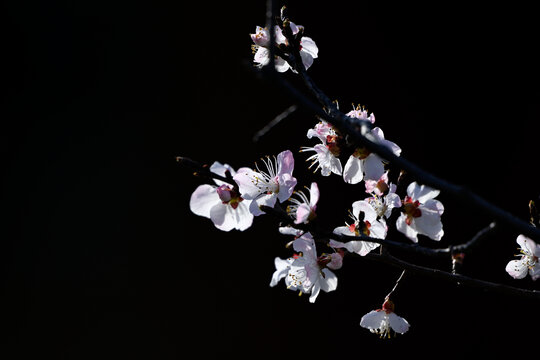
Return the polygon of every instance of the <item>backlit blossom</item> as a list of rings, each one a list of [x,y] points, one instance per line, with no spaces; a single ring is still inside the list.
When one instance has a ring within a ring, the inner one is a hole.
[[[250,227],[253,221],[253,215],[249,212],[250,201],[243,198],[232,185],[219,180],[214,180],[217,186],[208,184],[200,185],[191,196],[190,201],[190,208],[192,212],[200,216],[210,218],[217,228],[224,231],[229,231],[233,229],[244,230]],[[214,162],[214,164],[210,167],[210,171],[224,177],[227,170],[234,176],[235,172],[228,164],[223,165],[218,162]]]
[[[274,208],[276,201],[283,202],[287,200],[292,194],[297,182],[296,178],[292,176],[294,165],[294,158],[291,151],[287,150],[280,153],[273,160],[268,157],[266,159],[262,159],[266,169],[261,171],[256,164],[256,171],[248,168],[243,168],[239,169],[237,174],[233,176],[238,185],[244,199],[253,200],[250,206],[250,210],[255,217],[264,213],[258,206],[265,205]]]
[[[366,147],[361,147],[356,149],[352,155],[351,154],[344,168],[343,175],[344,181],[351,184],[356,184],[365,179],[368,180],[378,180],[385,173],[384,165],[385,163],[383,159],[376,154],[371,152]],[[394,143],[385,139],[383,131],[377,127],[367,133],[372,141],[390,148],[395,155],[399,156],[402,150]]]
[[[402,213],[396,222],[396,228],[414,242],[418,242],[417,234],[421,234],[425,235],[434,240],[440,240],[444,234],[443,227],[441,220],[441,216],[444,211],[444,207],[440,201],[433,199],[439,194],[439,190],[434,189],[430,187],[412,182],[407,189],[407,195],[402,202]]]
[[[297,224],[303,223],[307,223],[312,220],[316,217],[316,209],[317,203],[319,199],[319,191],[317,183],[313,182],[309,191],[309,199],[302,191],[294,192],[298,195],[300,199],[297,199],[292,197],[288,200],[294,204],[287,206],[287,212],[296,219],[293,221]]]
[[[366,200],[359,200],[352,204],[353,210],[351,216],[354,222],[352,224],[345,226],[341,226],[334,229],[333,233],[347,236],[356,236],[365,235],[370,237],[382,239],[386,238],[387,227],[384,219],[380,218],[375,208]],[[379,244],[367,241],[353,240],[345,243],[331,239],[329,243],[330,246],[334,248],[344,248],[351,252],[364,256],[379,246]],[[360,220],[360,213],[363,213],[363,220]]]
[[[341,267],[340,256],[339,254],[325,254],[317,256],[315,244],[310,233],[306,233],[293,241],[293,249],[299,253],[292,257],[285,260],[278,258],[275,259],[276,270],[273,274],[270,286],[275,286],[283,278],[288,289],[298,291],[300,295],[304,293],[310,294],[309,301],[313,304],[321,290],[327,292],[334,291],[337,287],[337,276],[329,269],[331,266],[335,269]]]
[[[316,128],[314,133],[308,132],[308,137],[315,136],[319,138],[322,142],[322,144],[318,144],[312,147],[302,147],[300,152],[314,152],[316,153],[305,160],[312,162],[309,168],[312,168],[316,163],[317,165],[314,171],[315,172],[320,169],[321,175],[328,176],[332,173],[339,175],[341,175],[343,170],[339,157],[341,149],[339,143],[341,140],[341,136],[331,129],[327,132],[325,128],[319,129],[320,131]]]
[[[355,107],[354,108],[354,109],[346,114],[347,116],[362,120],[365,120],[370,122],[373,124],[375,121],[375,117],[373,113],[369,114],[369,117],[367,110],[359,105]]]
[[[507,264],[506,269],[509,275],[516,279],[522,279],[528,274],[531,276],[532,280],[537,280],[540,276],[540,264],[539,260],[540,254],[540,245],[538,245],[532,240],[520,234],[517,238],[517,242],[520,246],[520,251],[519,260],[512,260]]]
[[[258,67],[262,67],[266,65],[270,62],[270,52],[268,48],[269,46],[270,37],[268,29],[257,26],[255,34],[250,34],[253,43],[252,47],[254,54],[254,62]],[[313,40],[308,37],[302,36],[300,40],[300,56],[305,69],[307,70],[313,63],[314,59],[318,57],[318,48]],[[275,41],[277,45],[282,45],[286,47],[290,44],[284,35],[282,29],[276,25],[275,28]],[[274,61],[276,70],[279,72],[285,72],[291,68],[288,62],[276,55]],[[288,22],[293,35],[296,36],[303,27],[302,26],[298,26],[292,22]]]
[[[380,335],[381,338],[390,337],[392,331],[396,333],[403,334],[408,331],[410,326],[406,319],[399,316],[394,313],[394,303],[387,298],[380,309],[374,310],[366,314],[361,318],[360,325],[361,326],[368,329],[373,333]]]

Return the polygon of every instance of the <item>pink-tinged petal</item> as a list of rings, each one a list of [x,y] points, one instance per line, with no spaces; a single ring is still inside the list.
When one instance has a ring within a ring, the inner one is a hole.
[[[256,45],[266,47],[269,43],[269,35],[267,30],[259,26],[256,26],[256,30],[255,34],[250,34],[252,40]]]
[[[328,268],[333,270],[337,270],[341,268],[343,264],[343,256],[339,253],[333,253],[331,254],[330,255],[330,261],[327,265]]]
[[[379,180],[384,173],[385,172],[384,168],[384,164],[382,160],[378,155],[372,153],[367,156],[364,160],[363,168],[364,166],[365,179],[374,180]]]
[[[389,218],[391,214],[393,208],[398,208],[402,206],[402,203],[400,197],[396,194],[392,192],[385,196],[385,203],[387,207],[387,208],[384,215],[386,218]]]
[[[374,142],[376,142],[387,147],[398,157],[401,153],[401,149],[398,145],[391,141],[385,139],[383,131],[380,128],[376,127],[370,131],[370,133],[373,137]]]
[[[279,227],[278,230],[281,234],[286,235],[291,235],[296,237],[301,235],[305,232],[304,231],[294,228],[290,226],[287,226],[283,227]]]
[[[360,325],[361,326],[370,330],[375,330],[381,328],[383,321],[385,320],[386,314],[384,311],[376,311],[374,310],[366,314],[361,318]]]
[[[309,37],[302,37],[301,40],[302,51],[307,53],[313,58],[317,58],[318,56],[318,48],[314,41]]]
[[[281,203],[289,199],[293,193],[295,187],[297,183],[297,179],[293,177],[288,173],[285,173],[281,175],[280,174],[278,179],[279,185],[279,191],[277,197]]]
[[[311,209],[308,205],[304,204],[300,204],[302,205],[299,205],[296,211],[296,215],[295,224],[299,224],[307,222],[308,219],[311,213]]]
[[[511,260],[507,265],[505,269],[506,269],[507,273],[515,279],[522,279],[527,275],[528,271],[528,267],[525,261],[517,260]]]
[[[277,162],[276,160],[278,170],[277,171],[277,176],[285,174],[292,175],[294,168],[294,157],[291,151],[289,150],[285,150],[287,151],[280,152],[277,156]]]
[[[205,217],[210,218],[210,212],[212,208],[217,204],[222,204],[216,191],[216,187],[208,184],[204,184],[199,186],[192,194],[190,200],[190,207],[191,211],[197,215]]]
[[[277,24],[275,27],[275,40],[277,44],[286,44],[287,42],[286,38],[283,34],[282,30],[281,29]]]
[[[416,243],[418,242],[418,237],[417,239],[418,232],[411,226],[406,223],[407,216],[405,214],[401,214],[399,218],[396,221],[396,229],[402,233],[408,238],[412,241]]]
[[[262,178],[262,175],[248,168],[240,168],[233,178],[238,185],[241,196],[245,199],[250,200],[254,199],[261,194],[261,189],[257,185],[257,181],[254,179]]]
[[[310,189],[310,204],[309,204],[311,208],[315,209],[317,204],[319,200],[320,194],[318,186],[316,182],[312,182]]]
[[[316,251],[315,247],[315,243],[311,234],[310,233],[306,233],[293,241],[293,248],[295,251],[304,253],[304,256],[308,255],[309,256],[314,255]]]
[[[419,201],[420,203],[424,203],[429,200],[434,198],[441,192],[426,185],[420,185],[414,181],[408,186],[407,190],[407,194],[415,201]]]
[[[345,165],[343,173],[343,178],[346,183],[352,184],[356,184],[362,181],[364,176],[363,173],[363,165],[361,160],[352,155],[351,155]]]
[[[410,326],[408,322],[403,318],[399,316],[392,312],[392,313],[388,314],[388,319],[390,327],[397,333],[402,334],[403,334],[408,331],[408,330]]]
[[[329,246],[333,248],[343,248],[345,247],[345,243],[341,242],[336,240],[330,239],[328,245]],[[334,233],[337,234],[336,232],[334,229]]]

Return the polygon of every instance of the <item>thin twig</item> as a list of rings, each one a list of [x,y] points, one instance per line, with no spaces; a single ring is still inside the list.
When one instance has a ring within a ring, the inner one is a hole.
[[[523,289],[497,283],[481,280],[458,274],[454,274],[440,270],[417,265],[404,261],[388,254],[381,255],[373,253],[370,253],[361,258],[363,258],[380,262],[406,270],[410,272],[454,283],[482,289],[482,290],[495,292],[503,294],[518,296],[540,300],[540,291]]]
[[[281,113],[273,119],[265,126],[255,134],[252,138],[253,142],[258,142],[262,136],[263,136],[283,120],[298,109],[298,106],[293,104],[286,109]]]

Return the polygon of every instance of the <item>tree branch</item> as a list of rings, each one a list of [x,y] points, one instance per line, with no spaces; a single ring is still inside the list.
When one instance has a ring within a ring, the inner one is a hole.
[[[281,76],[278,75],[274,68],[263,67],[264,73],[269,74],[282,87],[298,100],[299,104],[315,114],[329,122],[343,134],[349,135],[350,140],[359,146],[363,146],[412,175],[421,183],[443,191],[493,216],[496,221],[510,226],[529,238],[540,241],[540,230],[486,200],[465,187],[453,184],[424,170],[414,163],[401,156],[397,156],[387,147],[376,142],[370,137],[368,132],[371,127],[365,122],[361,122],[347,116],[338,110],[328,96],[319,88],[308,74],[301,61],[297,46],[290,46],[292,54],[283,55],[285,60],[297,71],[307,88],[327,112],[321,109],[312,101],[295,88]],[[290,43],[294,43],[294,39],[286,27],[284,33]],[[270,43],[270,48],[274,48],[274,51],[280,51],[274,43]]]

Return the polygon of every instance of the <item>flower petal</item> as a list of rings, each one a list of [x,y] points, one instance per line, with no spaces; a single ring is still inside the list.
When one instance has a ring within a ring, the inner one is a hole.
[[[528,267],[525,261],[517,260],[511,260],[507,265],[505,269],[506,269],[507,273],[515,279],[522,279],[527,275],[528,271]]]
[[[399,316],[392,312],[392,313],[388,314],[388,319],[390,326],[396,333],[403,334],[408,331],[408,330],[410,326],[408,322],[403,318]]]
[[[204,184],[199,186],[192,194],[190,200],[190,207],[191,211],[197,215],[205,217],[210,218],[210,212],[213,206],[217,204],[222,204],[216,191],[216,187],[208,184]]]
[[[399,218],[396,221],[396,229],[402,233],[408,238],[414,242],[417,243],[418,241],[418,237],[417,239],[418,232],[411,226],[406,223],[407,215],[403,214],[401,214]]]
[[[421,203],[425,203],[427,200],[435,198],[440,192],[440,191],[425,185],[420,185],[414,182],[409,185],[407,189],[407,193],[413,200],[417,200]]]
[[[360,325],[361,326],[370,330],[373,330],[380,329],[383,321],[384,321],[386,314],[384,311],[378,311],[374,310],[366,314],[361,318]]]
[[[343,178],[346,183],[352,184],[356,184],[362,181],[364,176],[363,173],[363,165],[362,160],[351,155],[347,161],[344,168],[343,173]]]

